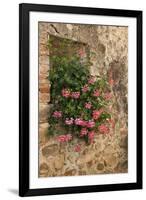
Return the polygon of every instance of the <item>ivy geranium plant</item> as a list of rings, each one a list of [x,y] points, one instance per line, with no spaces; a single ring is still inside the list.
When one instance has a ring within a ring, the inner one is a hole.
[[[51,101],[52,107],[48,117],[49,124],[49,128],[48,133],[51,134],[56,135],[59,142],[68,142],[72,140],[76,137],[80,138],[81,140],[85,140],[87,144],[92,143],[94,140],[95,134],[107,134],[110,128],[109,123],[111,119],[111,115],[106,109],[110,102],[112,98],[111,91],[109,83],[106,79],[106,76],[101,77],[99,76],[91,76],[90,73],[88,64],[82,60],[83,51],[82,53],[81,51],[71,57],[65,56],[58,56],[54,55],[51,57],[51,61],[53,64],[49,72],[49,78],[51,86]]]

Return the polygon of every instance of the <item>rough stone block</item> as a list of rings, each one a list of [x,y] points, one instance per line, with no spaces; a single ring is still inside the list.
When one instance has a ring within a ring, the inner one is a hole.
[[[40,74],[44,74],[48,75],[49,65],[47,64],[39,64],[39,72]]]
[[[48,120],[48,115],[50,107],[51,106],[47,105],[40,103],[39,106],[39,122],[47,122]]]
[[[39,143],[43,143],[47,141],[47,133],[49,125],[48,123],[43,123],[39,124]]]
[[[40,55],[39,58],[39,63],[42,64],[49,65],[49,57],[45,55]]]
[[[40,171],[40,176],[47,176],[48,174],[49,167],[48,166],[46,163],[42,163],[40,166],[39,173]]]
[[[42,148],[42,155],[45,157],[54,156],[58,155],[59,149],[57,144],[53,144],[49,145],[46,145],[46,146]]]
[[[47,55],[48,57],[49,53],[49,50],[46,44],[40,44],[39,47],[39,55]]]
[[[39,92],[39,103],[46,103],[50,102],[50,93],[43,93]]]
[[[39,73],[39,83],[41,81],[42,83],[43,80],[48,81],[48,73]]]
[[[48,40],[48,35],[45,33],[41,34],[43,33],[39,34],[40,35],[39,40],[39,45],[42,44],[46,44]]]
[[[44,22],[40,22],[39,25],[39,32],[46,31],[47,31],[48,27],[48,23]]]
[[[55,162],[54,160],[54,165],[57,170],[61,169],[64,165],[64,156],[62,153],[60,156],[56,157]]]
[[[49,93],[50,91],[50,87],[49,83],[39,83],[39,91],[42,93]]]

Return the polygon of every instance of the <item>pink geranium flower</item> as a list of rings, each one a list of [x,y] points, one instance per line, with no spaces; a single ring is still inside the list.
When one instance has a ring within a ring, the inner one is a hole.
[[[84,127],[85,126],[87,125],[87,122],[83,120],[82,121],[80,125]]]
[[[88,81],[88,84],[94,84],[96,80],[95,81],[95,77],[91,77]]]
[[[92,105],[89,101],[88,103],[85,103],[85,108],[87,109],[91,109]]]
[[[95,122],[93,120],[89,120],[86,125],[88,129],[89,128],[93,128],[95,126]]]
[[[67,141],[73,140],[72,139],[72,135],[71,134],[67,134],[66,139],[67,137]]]
[[[93,141],[95,134],[95,132],[94,131],[90,131],[88,134],[88,137],[91,143]]]
[[[53,117],[57,118],[61,118],[62,116],[62,112],[60,111],[56,111],[53,113]]]
[[[100,94],[99,90],[95,90],[93,94],[93,96],[98,97],[100,96]]]
[[[97,120],[100,116],[102,112],[102,110],[94,110],[92,114],[93,119]]]
[[[78,99],[80,96],[80,92],[72,92],[71,95],[72,98]]]
[[[102,124],[98,127],[98,129],[101,133],[106,134],[109,132],[109,129],[106,125]]]
[[[61,135],[57,137],[57,140],[62,143],[64,142],[68,142],[68,141],[72,140],[72,135],[70,134],[66,134],[68,135]]]
[[[70,118],[66,118],[65,123],[67,125],[72,125],[74,120],[73,118],[68,119]]]
[[[80,152],[81,151],[81,147],[78,143],[74,148],[75,153],[76,152]]]
[[[89,86],[87,84],[82,87],[82,92],[85,93],[88,91],[89,91]]]
[[[87,135],[88,131],[86,128],[82,128],[80,134],[80,136],[83,136]]]
[[[85,121],[80,118],[78,118],[74,120],[74,122],[76,125],[85,126],[86,126],[86,121]]]
[[[76,125],[80,125],[81,124],[83,120],[80,118],[76,118],[74,122]]]
[[[70,90],[68,89],[63,89],[62,92],[62,96],[66,98],[70,97]]]

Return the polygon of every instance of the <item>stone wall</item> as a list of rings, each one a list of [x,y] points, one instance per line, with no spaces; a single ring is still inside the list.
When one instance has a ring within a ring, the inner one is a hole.
[[[49,176],[78,175],[105,173],[114,173],[127,172],[128,168],[128,159],[127,144],[128,140],[127,123],[127,108],[128,110],[127,101],[127,87],[128,79],[127,81],[128,65],[128,27],[86,25],[53,23],[44,23],[40,22],[39,25],[39,164],[40,168],[39,173],[40,177]],[[97,134],[94,143],[88,146],[76,139],[72,144],[60,144],[52,137],[45,136],[49,125],[47,118],[48,118],[50,95],[50,86],[47,77],[50,66],[49,59],[49,49],[47,45],[48,40],[51,35],[68,39],[88,45],[90,52],[95,52],[90,54],[90,60],[92,64],[90,69],[91,75],[96,75],[106,73],[114,80],[113,92],[115,104],[113,105],[114,115],[116,125],[114,130],[107,136]],[[74,144],[80,143],[81,147],[81,153],[74,152]]]

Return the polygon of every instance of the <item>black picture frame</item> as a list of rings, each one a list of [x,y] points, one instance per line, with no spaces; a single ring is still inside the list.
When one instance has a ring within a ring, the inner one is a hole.
[[[22,196],[49,195],[62,194],[77,193],[100,192],[106,191],[127,190],[138,189],[142,189],[142,11],[130,10],[110,9],[96,8],[78,7],[64,6],[52,5],[30,4],[20,4],[19,7],[19,133],[20,131],[19,138],[19,195]],[[71,187],[56,188],[30,189],[29,184],[29,121],[29,64],[29,15],[30,11],[47,12],[64,13],[68,13],[94,15],[115,16],[128,17],[132,17],[136,18],[137,24],[137,87],[137,148],[137,170],[136,175],[137,179],[136,182],[132,183],[112,184],[104,185],[77,186]]]

